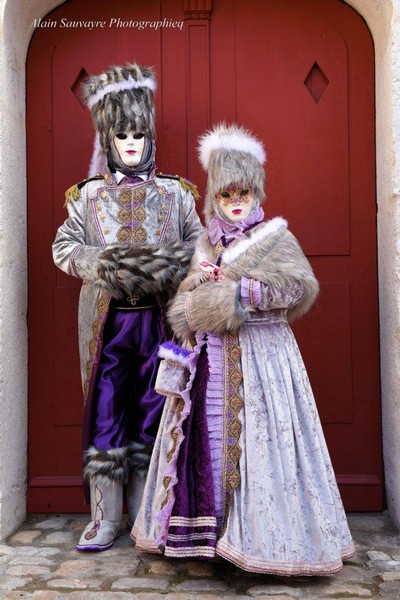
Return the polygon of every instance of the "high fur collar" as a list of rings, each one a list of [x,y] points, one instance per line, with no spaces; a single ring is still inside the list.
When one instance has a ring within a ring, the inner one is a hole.
[[[243,253],[245,252],[255,244],[260,242],[273,233],[274,233],[281,228],[287,228],[288,224],[284,218],[280,217],[276,217],[264,223],[262,226],[257,227],[250,233],[250,237],[244,240],[240,240],[237,244],[233,244],[224,251],[222,257],[223,262],[227,265],[231,264],[235,260]]]

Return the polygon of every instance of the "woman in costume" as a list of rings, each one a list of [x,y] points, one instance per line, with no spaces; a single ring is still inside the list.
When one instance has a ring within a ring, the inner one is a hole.
[[[245,129],[221,124],[200,139],[200,159],[208,174],[205,212],[207,229],[198,240],[188,275],[181,285],[169,311],[169,319],[175,333],[183,340],[195,340],[193,350],[189,352],[172,345],[161,348],[165,364],[176,371],[182,364],[190,373],[187,385],[172,389],[166,371],[160,374],[158,386],[170,390],[151,464],[143,502],[132,533],[137,549],[177,557],[211,557],[218,555],[249,571],[285,575],[323,575],[336,572],[342,568],[342,560],[354,555],[354,548],[305,367],[289,323],[309,310],[318,295],[318,285],[310,265],[283,218],[277,217],[265,222],[261,204],[264,199],[264,150],[262,144]]]
[[[194,241],[203,229],[195,209],[194,186],[176,176],[156,175],[155,156],[155,122],[153,94],[157,86],[153,70],[134,64],[112,67],[104,73],[90,78],[83,88],[86,102],[91,111],[96,129],[96,141],[90,177],[66,191],[68,218],[58,231],[53,246],[54,262],[65,272],[83,280],[79,305],[79,343],[85,407],[83,428],[84,476],[90,486],[91,520],[82,534],[76,549],[83,551],[101,551],[111,547],[120,530],[123,505],[123,488],[126,484],[129,519],[133,523],[140,505],[145,477],[165,398],[153,390],[159,361],[157,354],[159,344],[167,337],[163,308],[174,293],[187,271],[194,248]]]

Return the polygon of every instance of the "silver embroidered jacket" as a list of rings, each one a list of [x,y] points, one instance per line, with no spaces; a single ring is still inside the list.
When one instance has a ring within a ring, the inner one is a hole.
[[[67,192],[67,206],[69,217],[58,230],[53,245],[53,256],[55,264],[65,272],[83,280],[79,304],[79,346],[82,378],[85,400],[88,396],[96,370],[99,346],[104,325],[108,312],[111,296],[98,285],[98,269],[100,258],[106,247],[117,244],[160,245],[176,242],[193,243],[203,229],[196,211],[193,195],[178,178],[151,175],[149,179],[133,186],[117,185],[108,172],[104,177],[76,185]]]

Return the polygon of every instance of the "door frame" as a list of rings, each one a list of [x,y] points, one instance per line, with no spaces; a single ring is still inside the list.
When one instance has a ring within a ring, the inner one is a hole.
[[[2,231],[0,239],[0,288],[2,292],[0,303],[0,425],[0,539],[4,539],[26,518],[27,440],[27,346],[28,334],[26,325],[27,301],[27,275],[26,242],[27,234],[26,195],[25,67],[27,52],[34,29],[32,23],[63,3],[65,0],[36,0],[27,6],[24,0],[0,0],[0,7],[3,17],[1,24],[0,80],[3,84],[0,89],[2,104],[5,109],[1,118],[2,143],[0,147],[0,171],[3,175],[0,191],[0,220]],[[400,6],[391,0],[338,0],[347,3],[364,19],[371,33],[375,48],[376,76],[376,119],[377,217],[379,285],[380,307],[380,335],[383,445],[388,506],[395,524],[400,530],[400,463],[395,456],[400,443],[400,418],[396,404],[399,393],[400,331],[400,316],[397,303],[400,293],[399,266],[400,230],[395,228],[400,219],[400,181],[400,171],[393,158],[400,147],[400,108],[395,109],[396,92],[391,79],[400,79],[400,53],[393,52],[392,48],[400,48]]]

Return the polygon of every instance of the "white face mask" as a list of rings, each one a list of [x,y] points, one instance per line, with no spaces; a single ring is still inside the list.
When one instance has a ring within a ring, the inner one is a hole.
[[[229,186],[228,188],[218,193],[216,197],[221,211],[229,220],[235,223],[242,221],[248,217],[252,209],[254,201],[254,193],[252,189],[242,189],[237,186]]]
[[[142,157],[145,141],[145,137],[143,133],[131,131],[127,133],[119,133],[114,136],[114,144],[122,161],[126,166],[131,167],[138,165]]]

